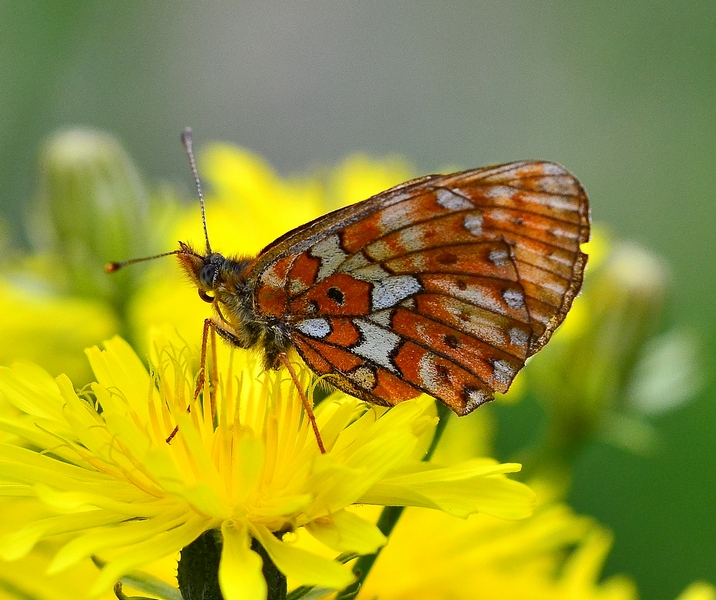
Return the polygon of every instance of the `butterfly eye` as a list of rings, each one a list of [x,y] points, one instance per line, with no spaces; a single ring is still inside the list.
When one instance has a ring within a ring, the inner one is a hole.
[[[209,295],[204,291],[200,289],[199,288],[198,293],[199,295],[202,300],[208,303],[213,303],[214,299],[215,298]]]
[[[202,268],[199,277],[200,282],[204,287],[212,288],[214,284],[217,273],[217,266],[212,263],[206,263]]]

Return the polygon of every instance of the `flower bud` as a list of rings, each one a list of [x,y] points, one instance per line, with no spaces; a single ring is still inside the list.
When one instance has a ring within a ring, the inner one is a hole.
[[[133,288],[141,270],[140,265],[109,277],[104,271],[104,264],[113,260],[150,254],[149,215],[149,197],[134,164],[117,140],[105,133],[88,129],[72,129],[55,134],[46,141],[39,158],[39,186],[29,234],[38,249],[51,252],[68,275],[70,293],[104,299],[120,310]]]
[[[640,248],[629,244],[621,244],[613,249],[596,270],[588,274],[583,292],[574,305],[574,315],[570,314],[563,329],[557,332],[552,342],[529,367],[533,389],[561,414],[570,413],[576,424],[590,429],[597,424],[604,411],[615,407],[631,375],[640,351],[653,334],[665,302],[667,283],[666,267],[659,259]]]
[[[569,315],[548,346],[530,362],[526,370],[529,388],[547,408],[548,422],[543,447],[538,452],[535,461],[544,461],[545,465],[535,467],[542,472],[547,465],[566,474],[571,458],[584,442],[597,433],[605,432],[613,439],[626,437],[607,433],[618,423],[632,423],[642,436],[630,436],[644,449],[650,441],[646,422],[640,429],[635,419],[616,417],[625,414],[628,392],[636,367],[649,341],[653,337],[665,303],[668,279],[666,265],[658,258],[633,244],[619,244],[604,257],[593,271],[588,270],[582,294],[577,298]]]

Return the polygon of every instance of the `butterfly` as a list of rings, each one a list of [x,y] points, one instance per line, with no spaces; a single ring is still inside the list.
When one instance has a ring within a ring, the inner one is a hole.
[[[342,391],[374,404],[390,406],[425,393],[439,400],[461,416],[507,390],[526,360],[544,346],[565,317],[581,286],[587,257],[579,247],[589,239],[590,221],[587,195],[578,180],[559,164],[540,161],[520,161],[444,175],[429,175],[403,183],[356,204],[330,212],[279,237],[254,257],[227,257],[212,250],[206,234],[206,250],[201,253],[182,241],[175,253],[203,299],[213,304],[217,314],[210,323],[221,337],[237,348],[260,348],[266,369],[280,368],[288,351],[294,348],[311,370]],[[203,200],[191,149],[190,132],[184,138],[203,208]]]

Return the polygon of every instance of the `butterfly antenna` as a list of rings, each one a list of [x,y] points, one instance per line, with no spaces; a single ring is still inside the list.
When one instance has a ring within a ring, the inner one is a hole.
[[[137,263],[144,262],[167,256],[182,254],[190,254],[202,258],[201,256],[193,252],[184,245],[182,248],[175,250],[155,255],[127,260],[119,262],[110,262],[105,264],[104,269],[106,273],[113,273],[126,266]]]
[[[190,165],[197,193],[199,198],[201,210],[201,214],[205,237],[207,255],[212,254],[212,252],[209,240],[205,212],[205,203],[201,184],[193,151],[193,130],[187,126],[181,134],[181,140],[186,152]]]

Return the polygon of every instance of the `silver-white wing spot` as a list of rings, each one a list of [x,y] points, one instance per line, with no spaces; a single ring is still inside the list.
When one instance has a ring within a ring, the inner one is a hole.
[[[531,197],[533,202],[541,205],[560,210],[575,211],[575,198],[578,194],[579,190],[576,184],[572,185],[574,193],[545,190],[541,193],[533,193]]]
[[[459,319],[465,332],[470,334],[485,342],[494,346],[500,346],[504,344],[506,339],[505,332],[494,320],[490,315],[486,315],[479,311],[464,311],[460,304],[456,304],[448,301],[445,305],[445,310],[451,314],[456,320]]]
[[[331,332],[331,328],[329,322],[323,318],[314,318],[310,319],[307,319],[300,321],[296,324],[296,329],[311,337],[321,339],[327,337]]]
[[[437,371],[433,353],[426,352],[419,361],[419,376],[424,387],[428,390],[437,390],[441,384]]]
[[[317,275],[317,281],[320,281],[336,272],[341,265],[348,257],[347,253],[341,248],[338,235],[332,235],[315,244],[310,250],[310,255],[321,260]]]
[[[371,294],[371,308],[375,311],[391,307],[421,290],[420,282],[415,277],[408,275],[400,275],[391,277],[375,282]]]
[[[372,312],[366,316],[367,318],[372,321],[387,328],[392,327],[391,322],[393,311],[394,310],[388,309],[380,311]]]
[[[478,388],[476,389],[472,389],[468,391],[465,412],[468,413],[475,409],[477,407],[491,399],[490,395],[483,389]]]
[[[511,328],[508,332],[510,343],[515,346],[525,346],[529,340],[529,336],[527,332],[518,328]]]
[[[380,264],[373,263],[355,270],[351,272],[351,275],[357,279],[367,282],[379,282],[391,276]]]
[[[379,224],[383,232],[384,233],[410,225],[413,221],[413,215],[406,211],[404,207],[399,203],[397,203],[382,209],[379,214]]]
[[[412,193],[402,191],[404,192],[399,192],[392,194],[389,198],[391,202],[396,203],[400,202],[404,200],[409,199],[412,197]]]
[[[416,307],[415,297],[410,297],[400,303],[400,306],[405,308],[409,310],[414,310]]]
[[[460,210],[465,210],[475,207],[472,203],[463,197],[448,189],[442,188],[437,190],[436,194],[437,198],[437,203],[444,208],[455,211]]]
[[[546,162],[542,164],[542,169],[544,174],[553,176],[558,175],[564,175],[568,173],[560,164]]]
[[[494,249],[488,254],[488,258],[494,265],[498,266],[504,266],[508,264],[508,260],[509,256],[505,249]]]
[[[261,275],[260,280],[266,285],[278,288],[282,288],[284,285],[284,280],[277,275],[276,270],[276,264],[272,264],[271,266],[264,271]]]
[[[350,256],[345,262],[340,265],[338,272],[346,273],[351,272],[356,270],[373,264],[362,252],[358,252]]]
[[[493,382],[505,387],[509,385],[516,374],[514,368],[506,361],[499,359],[492,362],[493,370],[491,378]]]
[[[351,348],[352,352],[394,373],[398,373],[391,357],[396,351],[402,339],[398,335],[368,321],[360,319],[355,319],[354,322],[361,332],[361,339],[358,344]]]
[[[493,187],[489,187],[484,191],[484,195],[489,198],[505,198],[512,199],[518,190],[514,188],[506,186],[497,186]]]
[[[478,214],[470,214],[465,217],[463,224],[466,230],[475,236],[479,236],[483,234],[483,219],[482,215]]]
[[[566,285],[558,281],[554,282],[550,281],[546,281],[541,283],[542,287],[553,292],[557,294],[562,295],[566,293]]]
[[[543,171],[546,176],[540,179],[540,186],[543,191],[551,194],[560,195],[568,195],[575,196],[580,193],[580,188],[572,176],[561,166],[553,163],[547,163],[543,165]]]
[[[524,295],[521,291],[514,289],[506,289],[502,294],[503,298],[508,306],[513,309],[518,309],[523,307],[525,299]]]

